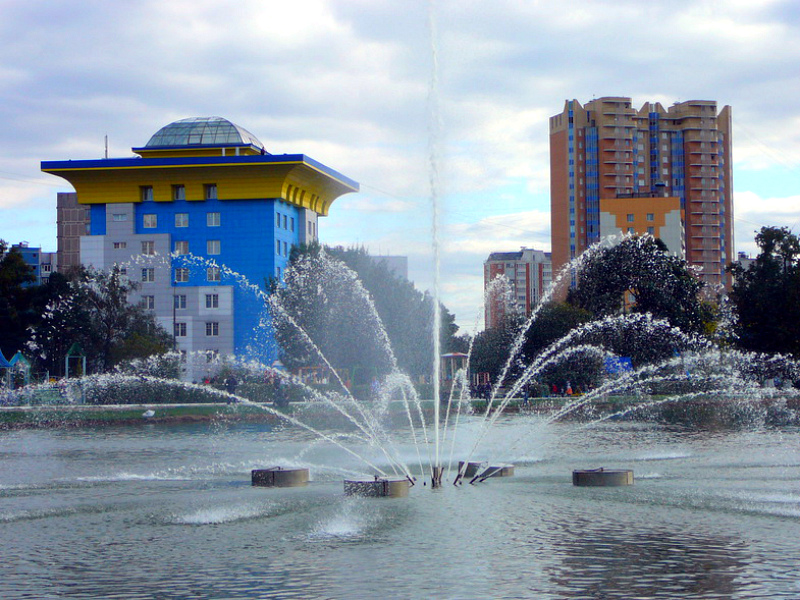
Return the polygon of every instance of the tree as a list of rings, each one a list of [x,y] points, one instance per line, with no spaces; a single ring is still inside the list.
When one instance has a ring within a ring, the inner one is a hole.
[[[761,250],[754,263],[747,269],[736,263],[729,266],[729,271],[733,274],[734,282],[730,296],[738,319],[734,326],[737,344],[745,350],[769,353],[785,353],[800,357],[800,240],[786,228],[763,227],[754,239]]]
[[[29,286],[36,280],[33,270],[24,260],[20,252],[15,249],[8,250],[8,245],[4,240],[0,240],[0,348],[5,356],[9,358],[17,351],[21,349],[28,337],[27,328],[31,315],[30,306],[33,294]]]
[[[577,286],[569,292],[568,301],[575,306],[588,310],[598,318],[627,311],[626,292],[632,294],[633,302],[629,309],[633,312],[649,313],[658,318],[666,319],[673,325],[687,332],[700,333],[705,329],[704,315],[708,314],[701,306],[699,295],[703,285],[694,274],[686,261],[668,254],[662,241],[649,236],[627,238],[617,245],[597,251],[577,273]]]
[[[575,328],[591,320],[592,314],[586,310],[567,303],[550,302],[542,306],[537,316],[527,331],[523,349],[523,354],[528,362],[532,360],[542,351],[556,341],[562,338]]]
[[[391,353],[395,356],[398,368],[412,376],[431,375],[433,347],[432,333],[433,313],[433,300],[428,294],[418,291],[411,282],[392,273],[384,263],[371,257],[364,248],[323,248],[318,244],[293,246],[283,286],[273,281],[270,286],[279,311],[274,310],[276,334],[282,353],[282,359],[289,369],[320,364],[320,359],[287,317],[291,317],[307,334],[335,368],[362,369],[369,372],[386,373],[391,365]],[[442,306],[441,348],[444,353],[464,346],[455,340],[457,328],[454,322],[455,317]]]
[[[514,343],[520,333],[520,327],[522,323],[522,317],[515,313],[510,313],[501,323],[494,327],[488,328],[476,335],[473,344],[470,361],[470,370],[473,374],[488,373],[490,381],[494,383],[498,381],[503,369],[509,358]],[[521,365],[515,362],[506,377],[506,382],[515,379],[519,374]]]
[[[36,326],[29,346],[48,370],[53,373],[62,373],[64,356],[71,345],[76,342],[81,345],[87,357],[87,367],[90,371],[101,372],[111,371],[118,362],[165,352],[172,347],[172,338],[155,320],[154,316],[138,305],[128,304],[128,294],[138,288],[136,284],[128,281],[118,267],[107,272],[85,269],[76,273],[64,292],[50,301],[46,307],[41,323]]]

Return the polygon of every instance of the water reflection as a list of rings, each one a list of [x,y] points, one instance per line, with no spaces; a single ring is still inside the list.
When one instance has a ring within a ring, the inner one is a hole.
[[[562,534],[553,539],[553,547],[562,560],[548,569],[548,574],[563,596],[569,598],[719,598],[748,597],[743,579],[753,558],[748,553],[747,543],[733,538],[711,536],[682,528],[676,531],[660,527],[649,528],[645,525],[629,523],[624,520],[599,522],[589,519],[577,519],[568,523],[562,523]]]

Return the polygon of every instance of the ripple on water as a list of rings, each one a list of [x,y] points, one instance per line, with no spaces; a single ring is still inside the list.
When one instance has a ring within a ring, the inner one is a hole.
[[[282,512],[279,505],[271,503],[254,505],[246,504],[205,507],[186,514],[174,516],[173,523],[183,525],[205,525],[222,524],[273,516]]]

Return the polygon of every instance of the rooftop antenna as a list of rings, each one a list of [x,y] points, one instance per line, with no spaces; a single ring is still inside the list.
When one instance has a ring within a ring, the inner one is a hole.
[[[107,133],[104,137],[105,153],[105,159],[108,159],[108,137]]]

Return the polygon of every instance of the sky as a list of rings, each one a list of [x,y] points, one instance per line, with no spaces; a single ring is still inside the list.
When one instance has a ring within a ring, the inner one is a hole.
[[[336,199],[319,230],[323,244],[367,247],[372,254],[409,256],[409,276],[420,289],[433,289],[433,198],[437,198],[442,300],[465,332],[482,328],[483,263],[492,251],[518,251],[522,246],[550,250],[548,117],[561,112],[567,98],[585,102],[601,96],[629,96],[637,108],[649,100],[665,105],[699,98],[733,106],[734,222],[736,250],[755,254],[754,234],[763,226],[787,226],[797,233],[800,229],[800,6],[796,0],[495,0],[491,2],[467,0],[168,0],[0,0],[0,163],[0,238],[56,251],[55,193],[73,189],[61,179],[40,172],[40,161],[102,158],[107,135],[109,157],[128,157],[166,123],[193,116],[223,116],[255,134],[271,154],[303,153],[361,183],[361,192]]]

